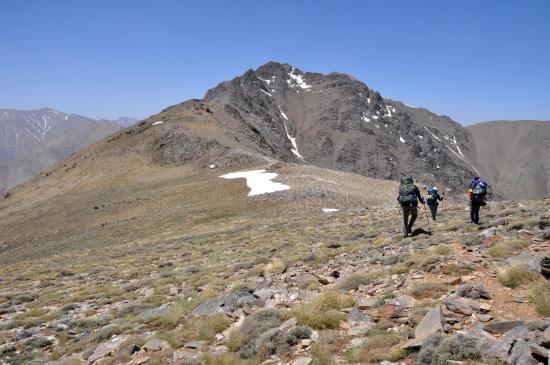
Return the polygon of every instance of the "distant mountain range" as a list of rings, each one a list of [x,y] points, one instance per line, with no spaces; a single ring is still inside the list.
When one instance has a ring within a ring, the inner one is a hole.
[[[61,112],[50,108],[42,108],[44,109],[24,111],[11,109],[0,109],[0,191],[6,191],[36,175],[41,171],[50,167],[70,154],[89,144],[99,140],[121,129],[133,124],[138,121],[133,118],[124,117],[113,121],[103,120],[98,121],[75,114]]]
[[[487,178],[497,198],[536,198],[549,195],[548,143],[550,139],[549,124],[542,122],[490,122],[466,128],[448,117],[384,97],[363,83],[344,73],[323,74],[304,72],[288,64],[270,62],[254,70],[250,70],[209,90],[203,99],[194,99],[170,107],[140,123],[132,118],[121,118],[115,121],[98,121],[49,109],[30,111],[0,110],[0,131],[4,131],[0,141],[0,188],[6,190],[29,178],[80,148],[128,126],[127,130],[104,141],[101,155],[105,157],[112,149],[113,154],[139,153],[141,158],[163,165],[191,164],[205,168],[209,166],[232,167],[278,162],[310,165],[349,172],[376,178],[396,180],[405,175],[411,175],[426,186],[434,184],[452,193],[462,193],[471,177],[480,176]]]

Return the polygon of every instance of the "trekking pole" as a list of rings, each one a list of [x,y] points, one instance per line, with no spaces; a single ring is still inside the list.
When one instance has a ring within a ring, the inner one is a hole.
[[[431,234],[431,228],[429,223],[429,219],[427,213],[426,206],[427,205],[423,204],[425,213],[425,215],[427,222],[430,234]]]

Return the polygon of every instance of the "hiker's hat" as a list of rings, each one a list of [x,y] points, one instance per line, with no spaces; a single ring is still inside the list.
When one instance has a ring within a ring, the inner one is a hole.
[[[433,186],[432,190],[437,191],[438,191],[437,187],[435,186]]]

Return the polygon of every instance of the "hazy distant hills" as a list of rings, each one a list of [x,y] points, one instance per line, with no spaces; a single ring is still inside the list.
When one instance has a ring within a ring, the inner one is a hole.
[[[539,121],[521,120],[519,121],[492,121],[466,127],[473,137],[477,153],[477,162],[484,174],[492,185],[508,199],[533,199],[550,196],[550,121]]]
[[[0,109],[0,191],[6,191],[29,179],[41,171],[50,167],[70,154],[89,144],[105,137],[136,122],[133,118],[121,118],[115,121],[102,120],[98,121],[75,114],[65,113],[48,108],[26,111],[10,109]]]

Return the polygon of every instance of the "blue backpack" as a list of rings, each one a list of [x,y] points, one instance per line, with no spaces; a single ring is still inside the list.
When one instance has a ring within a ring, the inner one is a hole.
[[[437,205],[437,195],[438,195],[437,191],[436,191],[431,188],[427,191],[428,196],[427,199],[428,206],[429,205]]]

